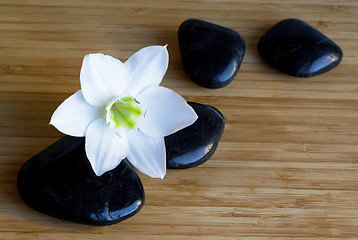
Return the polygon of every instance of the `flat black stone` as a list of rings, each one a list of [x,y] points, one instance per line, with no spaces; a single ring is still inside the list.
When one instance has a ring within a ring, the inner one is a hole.
[[[180,169],[194,167],[202,164],[208,160],[214,153],[224,130],[225,122],[223,115],[216,108],[198,103],[188,102],[189,105],[194,109],[198,116],[198,118],[196,122],[188,127],[181,130],[169,136],[165,137],[165,141],[167,158],[167,168]]]
[[[269,64],[278,70],[289,75],[297,77],[312,77],[326,72],[334,68],[341,62],[343,55],[342,51],[339,46],[323,34],[303,21],[298,19],[286,19],[276,24],[265,33],[258,42],[258,50],[263,59]]]
[[[183,22],[180,26],[178,32],[178,38],[180,50],[182,58],[183,67],[188,75],[193,81],[202,86],[208,88],[221,88],[229,84],[235,77],[240,67],[245,53],[246,47],[244,40],[239,33],[231,29],[197,19],[190,19]]]
[[[62,219],[75,222],[92,225],[108,225],[116,223],[128,218],[139,212],[144,203],[144,192],[141,181],[133,169],[129,165],[126,160],[122,160],[121,164],[114,169],[106,173],[99,177],[95,175],[85,154],[84,143],[84,138],[79,138],[66,136],[61,139],[26,162],[19,171],[17,183],[19,193],[22,198],[28,205],[37,210],[52,216]]]

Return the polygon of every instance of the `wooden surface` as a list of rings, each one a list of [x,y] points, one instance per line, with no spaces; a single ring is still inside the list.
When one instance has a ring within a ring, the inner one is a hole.
[[[69,0],[57,1],[35,0],[0,0],[0,239],[127,239],[210,239],[358,239],[358,19],[358,0],[286,0],[234,0],[220,1],[188,0],[164,1]],[[31,209],[21,201],[16,189],[16,178],[18,170],[25,161],[60,138],[62,134],[48,124],[53,111],[67,97],[80,88],[79,73],[83,56],[88,53],[102,52],[124,60],[142,47],[156,44],[169,44],[170,66],[162,85],[177,91],[188,100],[211,105],[219,109],[227,119],[225,131],[215,155],[202,166],[186,170],[169,170],[164,180],[152,179],[140,174],[146,193],[146,201],[143,209],[135,216],[121,223],[105,227],[84,226],[55,219]],[[231,84],[224,88],[215,90],[205,89],[193,83],[184,72],[181,62],[177,39],[177,28],[187,18],[198,18],[231,28],[241,33],[247,43],[247,51],[239,73]],[[336,69],[314,78],[298,79],[281,74],[263,62],[256,50],[257,39],[274,23],[292,17],[302,19],[318,29],[340,45],[344,53],[343,61]]]

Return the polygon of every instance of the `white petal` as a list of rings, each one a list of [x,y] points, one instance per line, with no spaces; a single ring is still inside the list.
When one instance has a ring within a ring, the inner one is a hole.
[[[129,150],[127,158],[133,166],[143,173],[151,177],[156,178],[161,178],[163,179],[166,173],[166,154],[165,147],[164,138],[153,138],[146,135],[139,131],[130,131],[128,134],[129,146]]]
[[[99,176],[108,171],[113,169],[120,164],[121,160],[127,156],[128,148],[128,143],[126,135],[124,131],[121,136],[117,135],[115,131],[106,124],[104,119],[98,119],[91,123],[87,130],[86,134],[85,147],[87,156],[91,164],[93,169],[97,176]]]
[[[50,124],[56,127],[60,131],[65,134],[78,137],[82,137],[86,135],[85,134],[87,128],[91,122],[98,118],[103,117],[105,113],[103,109],[93,106],[87,103],[84,98],[81,89],[68,98],[56,109],[51,118]]]
[[[169,135],[194,123],[198,117],[195,112],[180,95],[167,88],[157,86],[155,87],[151,87],[142,92],[137,98],[143,110],[146,111],[144,118],[139,127],[141,131],[150,136],[155,137],[161,137]]]
[[[95,106],[102,106],[106,104],[110,100],[116,97],[120,96],[127,87],[129,83],[129,80],[126,69],[121,61],[110,56],[99,53],[97,54],[89,54],[84,57],[80,75],[81,87],[83,91],[84,96],[87,102]]]
[[[142,91],[148,87],[153,86],[158,86],[161,82],[167,70],[169,61],[169,57],[168,52],[165,46],[151,46],[143,48],[134,54],[124,63],[130,75],[131,83],[129,87],[126,91],[131,96],[136,97]]]

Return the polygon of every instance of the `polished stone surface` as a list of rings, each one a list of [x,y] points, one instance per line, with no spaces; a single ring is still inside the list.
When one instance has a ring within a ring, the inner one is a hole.
[[[84,138],[66,136],[61,139],[26,162],[19,171],[17,183],[18,191],[24,202],[36,210],[61,219],[91,225],[108,225],[117,223],[130,217],[139,212],[144,204],[144,192],[142,184],[139,178],[127,161],[123,160],[119,166],[99,177],[95,175],[85,154],[84,145]],[[176,169],[194,167],[202,164],[210,158],[215,151],[224,130],[225,123],[223,115],[214,107],[197,103],[189,102],[188,104],[193,107],[198,116],[197,121],[192,125],[164,138],[165,139],[167,158],[167,167]]]
[[[286,19],[276,24],[262,36],[258,43],[258,50],[263,59],[269,64],[280,71],[289,75],[297,77],[312,77],[326,72],[334,68],[341,62],[343,55],[342,51],[339,46],[323,34],[303,21],[298,19]]]
[[[84,145],[84,138],[79,138],[66,136],[55,143],[26,162],[20,170],[18,174],[18,190],[21,197],[28,205],[37,210],[55,217],[66,220],[85,224],[96,225],[108,225],[117,223],[134,215],[141,209],[144,203],[144,192],[141,181],[137,175],[127,162],[124,159],[119,166],[97,178],[93,171],[85,154]]]
[[[198,103],[188,102],[189,105],[193,107],[198,116],[197,121],[192,125],[164,138],[165,139],[167,158],[167,168],[181,169],[184,168],[194,167],[204,163],[214,154],[224,130],[225,122],[223,115],[216,108]]]
[[[178,38],[183,66],[188,75],[193,81],[202,86],[208,88],[221,88],[229,84],[235,77],[239,69],[245,54],[246,46],[244,40],[239,33],[231,29],[227,28],[211,23],[195,19],[190,19],[183,22],[180,26],[178,32]]]

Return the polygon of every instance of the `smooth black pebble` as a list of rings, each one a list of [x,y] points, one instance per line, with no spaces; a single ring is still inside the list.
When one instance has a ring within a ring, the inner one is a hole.
[[[323,34],[302,20],[296,19],[287,19],[277,23],[262,36],[258,43],[258,49],[259,53],[266,62],[278,70],[289,75],[296,77],[312,77],[326,72],[334,68],[341,62],[343,55],[342,51],[339,46]]]
[[[189,102],[187,103],[194,109],[198,116],[198,119],[191,125],[169,136],[165,137],[165,141],[167,158],[167,168],[180,169],[194,167],[202,164],[208,160],[214,153],[217,147],[224,130],[225,122],[224,118],[220,111],[213,107],[197,103]]]
[[[28,205],[37,210],[52,216],[62,219],[75,222],[92,225],[108,225],[116,223],[128,218],[139,212],[144,203],[144,192],[142,184],[138,176],[125,159],[114,169],[105,173],[99,177],[95,175],[86,156],[84,146],[84,138],[79,138],[66,136],[61,139],[52,145],[30,159],[23,165],[18,174],[17,184],[19,193],[22,198]]]
[[[243,60],[246,48],[246,44],[240,34],[233,30],[228,28],[204,21],[195,19],[190,19],[183,22],[180,26],[178,32],[178,38],[183,66],[186,72],[191,79],[198,84],[204,87],[213,89],[217,88],[221,88],[229,84],[235,77]]]

